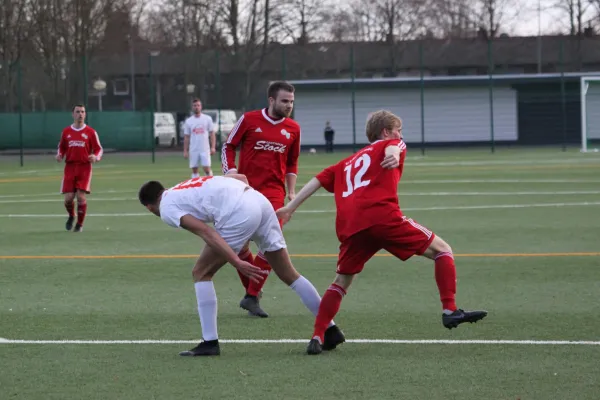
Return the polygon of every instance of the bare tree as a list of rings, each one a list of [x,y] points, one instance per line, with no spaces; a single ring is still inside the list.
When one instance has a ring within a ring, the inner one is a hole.
[[[0,87],[2,87],[2,94],[5,99],[4,105],[5,111],[12,111],[16,103],[16,96],[21,96],[21,93],[16,93],[15,87],[17,78],[17,68],[22,68],[16,64],[20,60],[23,53],[23,44],[28,38],[30,31],[30,25],[27,21],[26,10],[26,6],[27,0],[3,0],[0,9]]]
[[[324,25],[330,21],[331,11],[336,8],[331,0],[292,0],[290,1],[280,1],[278,5],[272,10],[272,16],[277,29],[281,32],[288,38],[292,38],[295,43],[300,44],[307,44],[313,39],[320,39],[324,31],[325,33]]]
[[[479,29],[483,30],[488,37],[496,37],[503,31],[510,31],[512,24],[516,22],[519,15],[525,8],[526,4],[516,0],[477,0],[474,9],[474,17]]]
[[[460,38],[471,37],[475,35],[477,30],[477,21],[475,5],[472,0],[431,0],[429,6],[424,13],[425,17],[423,28],[425,36],[429,36],[441,38]]]

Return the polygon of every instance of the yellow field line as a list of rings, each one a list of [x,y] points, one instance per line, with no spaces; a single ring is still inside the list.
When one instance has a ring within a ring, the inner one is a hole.
[[[168,258],[172,259],[177,258],[197,258],[198,254],[152,254],[148,255],[142,254],[137,255],[131,254],[129,255],[0,255],[0,259],[10,260],[27,259],[153,259]],[[485,253],[463,254],[454,254],[455,257],[582,257],[587,256],[591,257],[600,256],[600,252],[564,252],[560,253]],[[291,257],[296,258],[333,258],[339,256],[336,254],[292,254]],[[376,254],[375,257],[391,257],[393,255],[386,253]]]

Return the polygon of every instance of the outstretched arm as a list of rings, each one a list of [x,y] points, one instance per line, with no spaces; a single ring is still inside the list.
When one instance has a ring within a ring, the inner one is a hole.
[[[290,201],[287,205],[280,209],[276,212],[278,217],[282,222],[284,224],[290,220],[292,215],[298,207],[321,187],[320,181],[316,178],[312,178],[296,195],[294,199]]]

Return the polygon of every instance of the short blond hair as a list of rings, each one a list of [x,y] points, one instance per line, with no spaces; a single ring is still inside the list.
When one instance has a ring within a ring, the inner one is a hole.
[[[370,114],[366,126],[366,135],[370,143],[374,142],[382,137],[381,136],[384,129],[391,130],[398,129],[402,127],[402,120],[397,116],[391,112],[386,110],[379,110]]]

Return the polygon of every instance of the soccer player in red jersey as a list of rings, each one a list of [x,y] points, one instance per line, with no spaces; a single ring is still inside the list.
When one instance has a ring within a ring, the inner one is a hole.
[[[73,228],[74,216],[74,199],[77,198],[77,219],[74,232],[81,232],[86,214],[87,209],[86,194],[90,193],[92,173],[92,164],[100,160],[103,154],[103,150],[96,131],[85,124],[86,111],[84,105],[75,105],[72,110],[73,124],[64,129],[59,142],[56,160],[60,163],[64,158],[66,163],[60,192],[64,194],[64,204],[69,216],[65,227],[69,231]]]
[[[324,330],[339,310],[341,302],[356,274],[360,273],[368,260],[380,250],[384,249],[403,261],[417,254],[435,261],[435,277],[442,304],[442,323],[449,330],[465,322],[475,322],[487,316],[487,311],[464,311],[457,308],[455,300],[456,288],[456,270],[451,247],[441,238],[402,213],[398,203],[397,187],[402,175],[406,153],[406,146],[402,139],[402,123],[399,117],[388,111],[383,110],[372,113],[367,121],[366,132],[370,144],[353,155],[324,170],[303,187],[294,200],[276,212],[283,224],[288,222],[296,208],[321,187],[334,194],[336,205],[336,233],[341,244],[337,267],[337,276],[322,298],[315,323],[313,336],[307,349],[307,354],[319,354],[323,350]]]
[[[224,174],[237,173],[246,175],[251,187],[263,194],[270,202],[275,210],[284,206],[287,185],[287,195],[289,200],[294,199],[300,149],[300,128],[297,122],[289,118],[293,110],[294,98],[294,86],[284,81],[275,81],[268,88],[268,108],[247,112],[240,118],[230,133],[222,148],[222,169]],[[240,278],[247,293],[240,303],[240,307],[249,311],[252,316],[268,317],[267,313],[260,307],[259,296],[267,278],[259,282],[252,282],[240,273]],[[239,255],[242,260],[252,263],[262,269],[268,271],[272,270],[262,253],[258,253],[255,258],[246,245]],[[236,166],[236,151],[239,147],[240,155]]]

